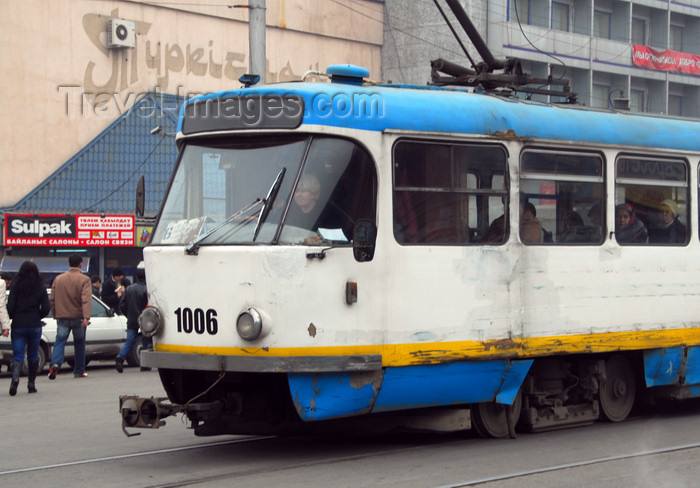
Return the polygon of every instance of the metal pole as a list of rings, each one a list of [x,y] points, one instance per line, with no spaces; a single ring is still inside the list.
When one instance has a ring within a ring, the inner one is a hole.
[[[248,0],[249,16],[249,43],[250,73],[259,75],[261,84],[266,83],[266,0]]]
[[[504,60],[498,60],[494,57],[486,44],[464,9],[460,3],[456,0],[445,0],[448,5],[470,39],[472,43],[488,67],[490,71],[497,69],[503,69],[504,65]]]

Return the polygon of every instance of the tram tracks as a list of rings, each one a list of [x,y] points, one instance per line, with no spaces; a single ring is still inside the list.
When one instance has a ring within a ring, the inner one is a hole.
[[[458,488],[476,486],[486,487],[496,485],[500,482],[515,481],[520,482],[528,477],[585,467],[594,467],[598,465],[647,457],[700,449],[700,442],[696,443],[636,451],[613,456],[608,456],[569,463],[564,463],[519,471],[514,471],[493,476],[462,480],[454,483],[434,485],[419,485],[437,488]],[[199,477],[172,483],[155,484],[149,485],[144,488],[177,488],[200,485],[211,486],[218,486],[216,482],[222,482],[222,486],[227,486],[234,478],[239,482],[247,477],[253,477],[257,475],[272,472],[280,473],[307,468],[315,468],[360,460],[372,457],[393,455],[408,451],[413,451],[444,443],[437,442],[403,447],[399,447],[364,453],[296,463],[270,469],[259,469],[239,470],[206,477]],[[408,483],[404,486],[415,486]],[[355,486],[365,486],[361,483]]]
[[[73,461],[59,463],[48,465],[27,467],[4,471],[0,471],[0,479],[4,476],[25,473],[90,464],[113,461],[126,460],[126,459],[192,450],[250,442],[259,441],[271,438],[271,436],[252,436],[246,438],[186,446],[170,448],[119,455],[109,456]]]
[[[282,467],[268,468],[260,468],[245,470],[239,470],[206,477],[195,478],[190,480],[184,480],[173,483],[153,484],[142,488],[180,488],[190,486],[194,486],[205,483],[214,483],[220,480],[223,484],[220,486],[231,486],[230,481],[235,478],[237,480],[247,477],[253,477],[257,475],[273,472],[278,473],[287,472],[299,469],[319,467],[361,460],[373,457],[384,455],[397,454],[402,452],[415,450],[428,444],[420,444],[422,446],[400,447],[379,451],[375,451],[359,454],[348,455],[288,464]]]
[[[190,463],[193,470],[186,476],[161,476],[142,480],[145,488],[162,488],[204,486],[208,487],[229,486],[234,479],[239,486],[254,486],[263,480],[288,479],[291,487],[302,478],[310,481],[320,473],[341,473],[356,469],[365,476],[362,466],[381,464],[389,467],[383,482],[386,486],[397,486],[402,482],[401,473],[392,472],[394,464],[406,466],[413,459],[429,456],[430,450],[440,458],[445,454],[450,457],[450,452],[433,450],[441,446],[453,452],[460,452],[468,458],[474,454],[473,448],[483,451],[492,449],[495,444],[505,443],[510,447],[510,441],[488,441],[455,436],[395,438],[388,439],[388,443],[360,438],[358,442],[349,437],[350,446],[343,447],[345,442],[330,441],[330,446],[323,449],[324,439],[284,438],[269,436],[252,436],[242,438],[119,455],[101,457],[5,471],[0,472],[0,485],[5,475],[57,470],[81,470],[89,464],[100,471],[103,464],[123,463],[120,469],[124,470],[143,463],[139,458],[154,458],[147,463],[154,465],[160,464],[163,458],[182,453],[181,461]],[[432,486],[436,488],[454,488],[476,486],[514,486],[513,483],[526,483],[540,476],[569,477],[564,472],[578,468],[599,469],[607,463],[625,462],[648,457],[687,452],[698,455],[692,451],[700,449],[700,442],[634,449],[615,455],[592,457],[578,461],[553,463],[547,467],[544,461],[531,469],[516,469],[491,475],[483,471],[465,477],[466,471],[453,473],[455,481],[445,484],[445,478],[427,483],[413,484],[407,480],[403,486]],[[261,453],[266,453],[273,462],[265,466],[246,464],[246,459],[255,459]],[[208,471],[206,460],[213,457],[231,462],[222,464],[217,472]],[[361,475],[346,486],[370,486],[362,483],[370,480]],[[475,443],[483,443],[483,450],[478,447]],[[312,482],[309,486],[323,486]],[[252,447],[254,453],[247,457]]]
[[[435,486],[432,488],[460,488],[474,486],[482,486],[487,487],[493,483],[521,478],[575,468],[591,466],[607,463],[651,456],[691,450],[700,449],[700,442],[698,443],[647,450],[637,452],[598,458],[571,463],[566,463],[517,472],[504,473],[499,475]]]

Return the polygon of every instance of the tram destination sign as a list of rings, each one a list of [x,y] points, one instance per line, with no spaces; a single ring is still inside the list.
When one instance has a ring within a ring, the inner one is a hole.
[[[34,246],[57,247],[75,246],[108,247],[122,247],[135,246],[135,217],[131,215],[43,215],[5,214],[5,221],[4,246]]]
[[[271,95],[259,96],[251,95],[242,97],[209,98],[197,99],[190,102],[185,106],[182,123],[182,133],[187,135],[201,132],[227,130],[264,129],[293,129],[299,127],[303,119],[304,113],[304,101],[297,95]]]

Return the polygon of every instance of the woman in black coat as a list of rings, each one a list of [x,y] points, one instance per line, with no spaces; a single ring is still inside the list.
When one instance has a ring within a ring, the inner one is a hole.
[[[13,375],[9,392],[12,397],[16,394],[26,347],[28,363],[28,393],[36,393],[35,381],[38,370],[38,353],[42,330],[42,319],[50,313],[50,305],[49,298],[36,264],[30,261],[24,261],[21,266],[18,273],[11,286],[7,307],[8,313],[12,320],[11,327],[11,338],[13,350]]]

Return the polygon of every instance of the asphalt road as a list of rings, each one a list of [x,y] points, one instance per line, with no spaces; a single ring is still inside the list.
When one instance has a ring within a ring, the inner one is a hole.
[[[195,437],[178,416],[169,418],[166,426],[157,430],[141,431],[141,435],[128,438],[122,432],[117,400],[120,394],[163,396],[157,373],[128,368],[120,375],[108,364],[90,365],[88,378],[76,380],[65,366],[55,381],[49,381],[44,373],[39,379],[35,396],[26,394],[26,377],[22,379],[17,397],[7,395],[10,379],[4,372],[0,377],[0,407],[3,445],[0,457],[0,486],[103,487],[277,487],[440,487],[475,486],[498,487],[623,487],[696,486],[700,475],[700,401],[687,402],[678,407],[652,410],[619,424],[596,423],[590,426],[538,434],[520,434],[516,440],[484,440],[467,433],[443,435],[412,434],[341,437],[284,438],[240,436]]]

